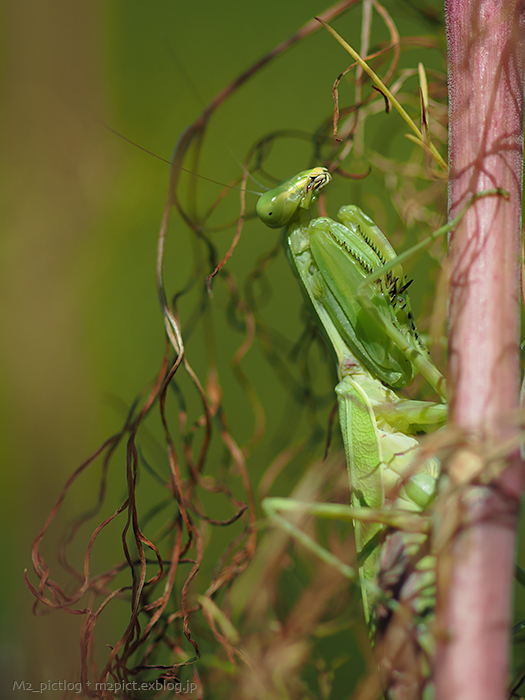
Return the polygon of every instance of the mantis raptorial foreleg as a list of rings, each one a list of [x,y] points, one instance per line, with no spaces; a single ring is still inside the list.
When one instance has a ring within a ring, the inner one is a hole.
[[[283,246],[314,317],[336,359],[339,380],[336,391],[351,492],[351,507],[331,504],[299,504],[283,499],[267,499],[263,504],[266,513],[324,559],[352,578],[355,572],[285,520],[283,511],[300,508],[321,517],[352,519],[354,523],[358,565],[365,615],[374,643],[380,645],[387,661],[379,662],[384,688],[392,697],[417,698],[428,688],[432,662],[432,637],[428,628],[433,615],[435,570],[434,559],[427,546],[428,517],[423,515],[435,496],[439,464],[435,457],[421,458],[416,433],[435,430],[444,424],[448,412],[445,404],[409,400],[397,394],[419,370],[444,400],[444,378],[433,364],[415,326],[406,292],[407,286],[398,255],[373,221],[354,205],[340,208],[339,223],[327,217],[313,219],[309,209],[332,177],[324,167],[300,173],[260,198],[256,210],[262,221],[272,228],[283,227]],[[399,638],[404,638],[403,659],[396,668]],[[430,236],[429,241],[452,229],[459,219]],[[477,195],[504,194],[500,189]]]

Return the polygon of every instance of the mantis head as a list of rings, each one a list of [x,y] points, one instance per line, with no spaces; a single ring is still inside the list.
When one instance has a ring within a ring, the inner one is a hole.
[[[325,167],[317,167],[313,169],[303,171],[286,181],[276,188],[269,191],[261,196],[256,207],[257,214],[263,223],[272,228],[280,228],[289,224],[298,214],[300,209],[308,209],[317,199],[321,190],[331,181],[331,175]]]

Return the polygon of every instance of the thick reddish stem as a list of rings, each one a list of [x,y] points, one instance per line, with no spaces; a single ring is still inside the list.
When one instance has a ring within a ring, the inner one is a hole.
[[[512,419],[519,402],[519,278],[523,136],[523,74],[525,19],[523,2],[516,0],[446,0],[449,66],[450,133],[449,150],[450,175],[449,196],[451,218],[473,193],[500,186],[510,193],[509,201],[495,197],[483,199],[470,208],[451,240],[450,356],[451,420],[468,433],[471,446],[464,461],[456,459],[451,476],[456,523],[442,539],[443,549],[438,559],[438,589],[437,630],[439,643],[435,675],[437,700],[504,700],[507,696],[510,607],[516,525],[524,473],[516,453],[510,454],[507,469],[503,472],[504,460],[494,465],[490,480],[487,474],[486,451],[513,435]]]

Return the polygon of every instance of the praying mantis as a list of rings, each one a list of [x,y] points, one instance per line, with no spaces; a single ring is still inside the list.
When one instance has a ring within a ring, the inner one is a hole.
[[[335,389],[350,486],[350,506],[331,504],[307,504],[283,498],[268,498],[262,503],[265,513],[325,560],[353,579],[357,573],[292,525],[282,514],[299,509],[321,517],[349,519],[354,523],[358,570],[365,617],[373,643],[378,650],[378,665],[382,690],[389,699],[432,697],[431,680],[434,646],[431,628],[435,597],[435,560],[428,541],[431,519],[426,512],[435,497],[440,462],[434,455],[423,456],[416,434],[442,428],[447,418],[445,380],[432,362],[418,333],[407,293],[408,284],[396,252],[374,222],[356,206],[343,206],[339,212],[339,223],[327,217],[313,218],[311,208],[332,178],[327,168],[319,167],[301,172],[259,198],[256,211],[261,221],[271,228],[283,228],[283,243],[290,266],[298,279],[303,295],[334,357],[339,380]],[[397,393],[413,379],[419,371],[442,398],[440,402],[410,400]],[[451,223],[434,233],[432,239],[453,228],[466,208]],[[504,193],[496,190],[480,193],[477,197]]]

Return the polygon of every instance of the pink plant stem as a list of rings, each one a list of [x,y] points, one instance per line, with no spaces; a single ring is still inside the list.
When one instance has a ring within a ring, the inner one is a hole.
[[[524,474],[516,446],[498,462],[487,463],[488,451],[516,435],[516,412],[519,402],[519,278],[523,141],[523,77],[525,21],[524,3],[516,0],[445,0],[448,39],[450,120],[449,149],[449,212],[451,219],[474,193],[500,186],[511,194],[509,201],[496,197],[483,198],[470,208],[451,240],[451,271],[449,348],[452,422],[467,434],[466,447],[449,468],[449,506],[442,508],[441,536],[438,529],[438,559],[436,700],[505,700],[508,693],[508,666],[512,581],[516,528]]]

